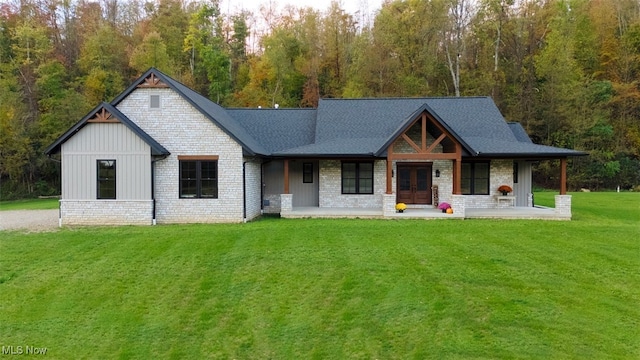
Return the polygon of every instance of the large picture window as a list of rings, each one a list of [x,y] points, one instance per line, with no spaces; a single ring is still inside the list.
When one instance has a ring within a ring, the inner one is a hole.
[[[373,194],[373,162],[342,162],[342,194]]]
[[[116,199],[116,160],[97,160],[97,199]]]
[[[218,198],[218,164],[217,160],[209,159],[202,159],[200,160],[180,160],[180,184],[179,194],[180,198]]]
[[[467,195],[489,195],[489,170],[490,166],[489,162],[462,162],[461,185],[462,194]]]

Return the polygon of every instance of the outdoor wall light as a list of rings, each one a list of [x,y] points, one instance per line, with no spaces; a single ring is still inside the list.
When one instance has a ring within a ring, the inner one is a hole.
[[[438,169],[436,169],[435,174],[436,177],[440,177],[440,170]]]

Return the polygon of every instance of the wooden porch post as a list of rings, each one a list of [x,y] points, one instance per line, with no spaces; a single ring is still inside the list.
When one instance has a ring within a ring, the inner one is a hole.
[[[392,168],[392,160],[390,156],[390,155],[387,156],[386,165],[386,194],[391,194],[393,193],[392,188],[392,177],[393,173]]]
[[[461,195],[461,181],[462,165],[462,161],[460,156],[459,156],[454,160],[453,161],[453,194],[456,195]]]
[[[285,194],[289,194],[289,161],[290,160],[286,159],[284,161],[284,192]]]
[[[567,187],[567,158],[561,158],[560,161],[561,172],[560,177],[560,195],[566,195]]]
[[[393,170],[393,156],[395,145],[395,141],[390,144],[390,145],[387,149],[386,172],[386,194],[393,194],[392,184]]]

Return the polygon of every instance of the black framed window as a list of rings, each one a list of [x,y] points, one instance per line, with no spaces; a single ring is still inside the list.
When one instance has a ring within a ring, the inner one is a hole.
[[[490,162],[462,162],[461,185],[462,194],[467,195],[489,195],[489,176]]]
[[[373,162],[342,162],[342,194],[373,194]]]
[[[97,160],[97,199],[116,199],[116,160]]]
[[[513,181],[514,183],[518,183],[519,164],[519,163],[514,161],[513,166]]]
[[[303,163],[303,183],[313,183],[313,163]]]
[[[180,175],[179,198],[218,198],[218,165],[216,160],[180,160]]]

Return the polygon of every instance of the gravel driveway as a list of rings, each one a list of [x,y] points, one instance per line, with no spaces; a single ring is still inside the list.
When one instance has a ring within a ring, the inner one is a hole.
[[[26,210],[0,211],[0,231],[5,230],[25,230],[34,232],[49,231],[57,229],[58,225],[58,209],[53,209],[51,210]]]

